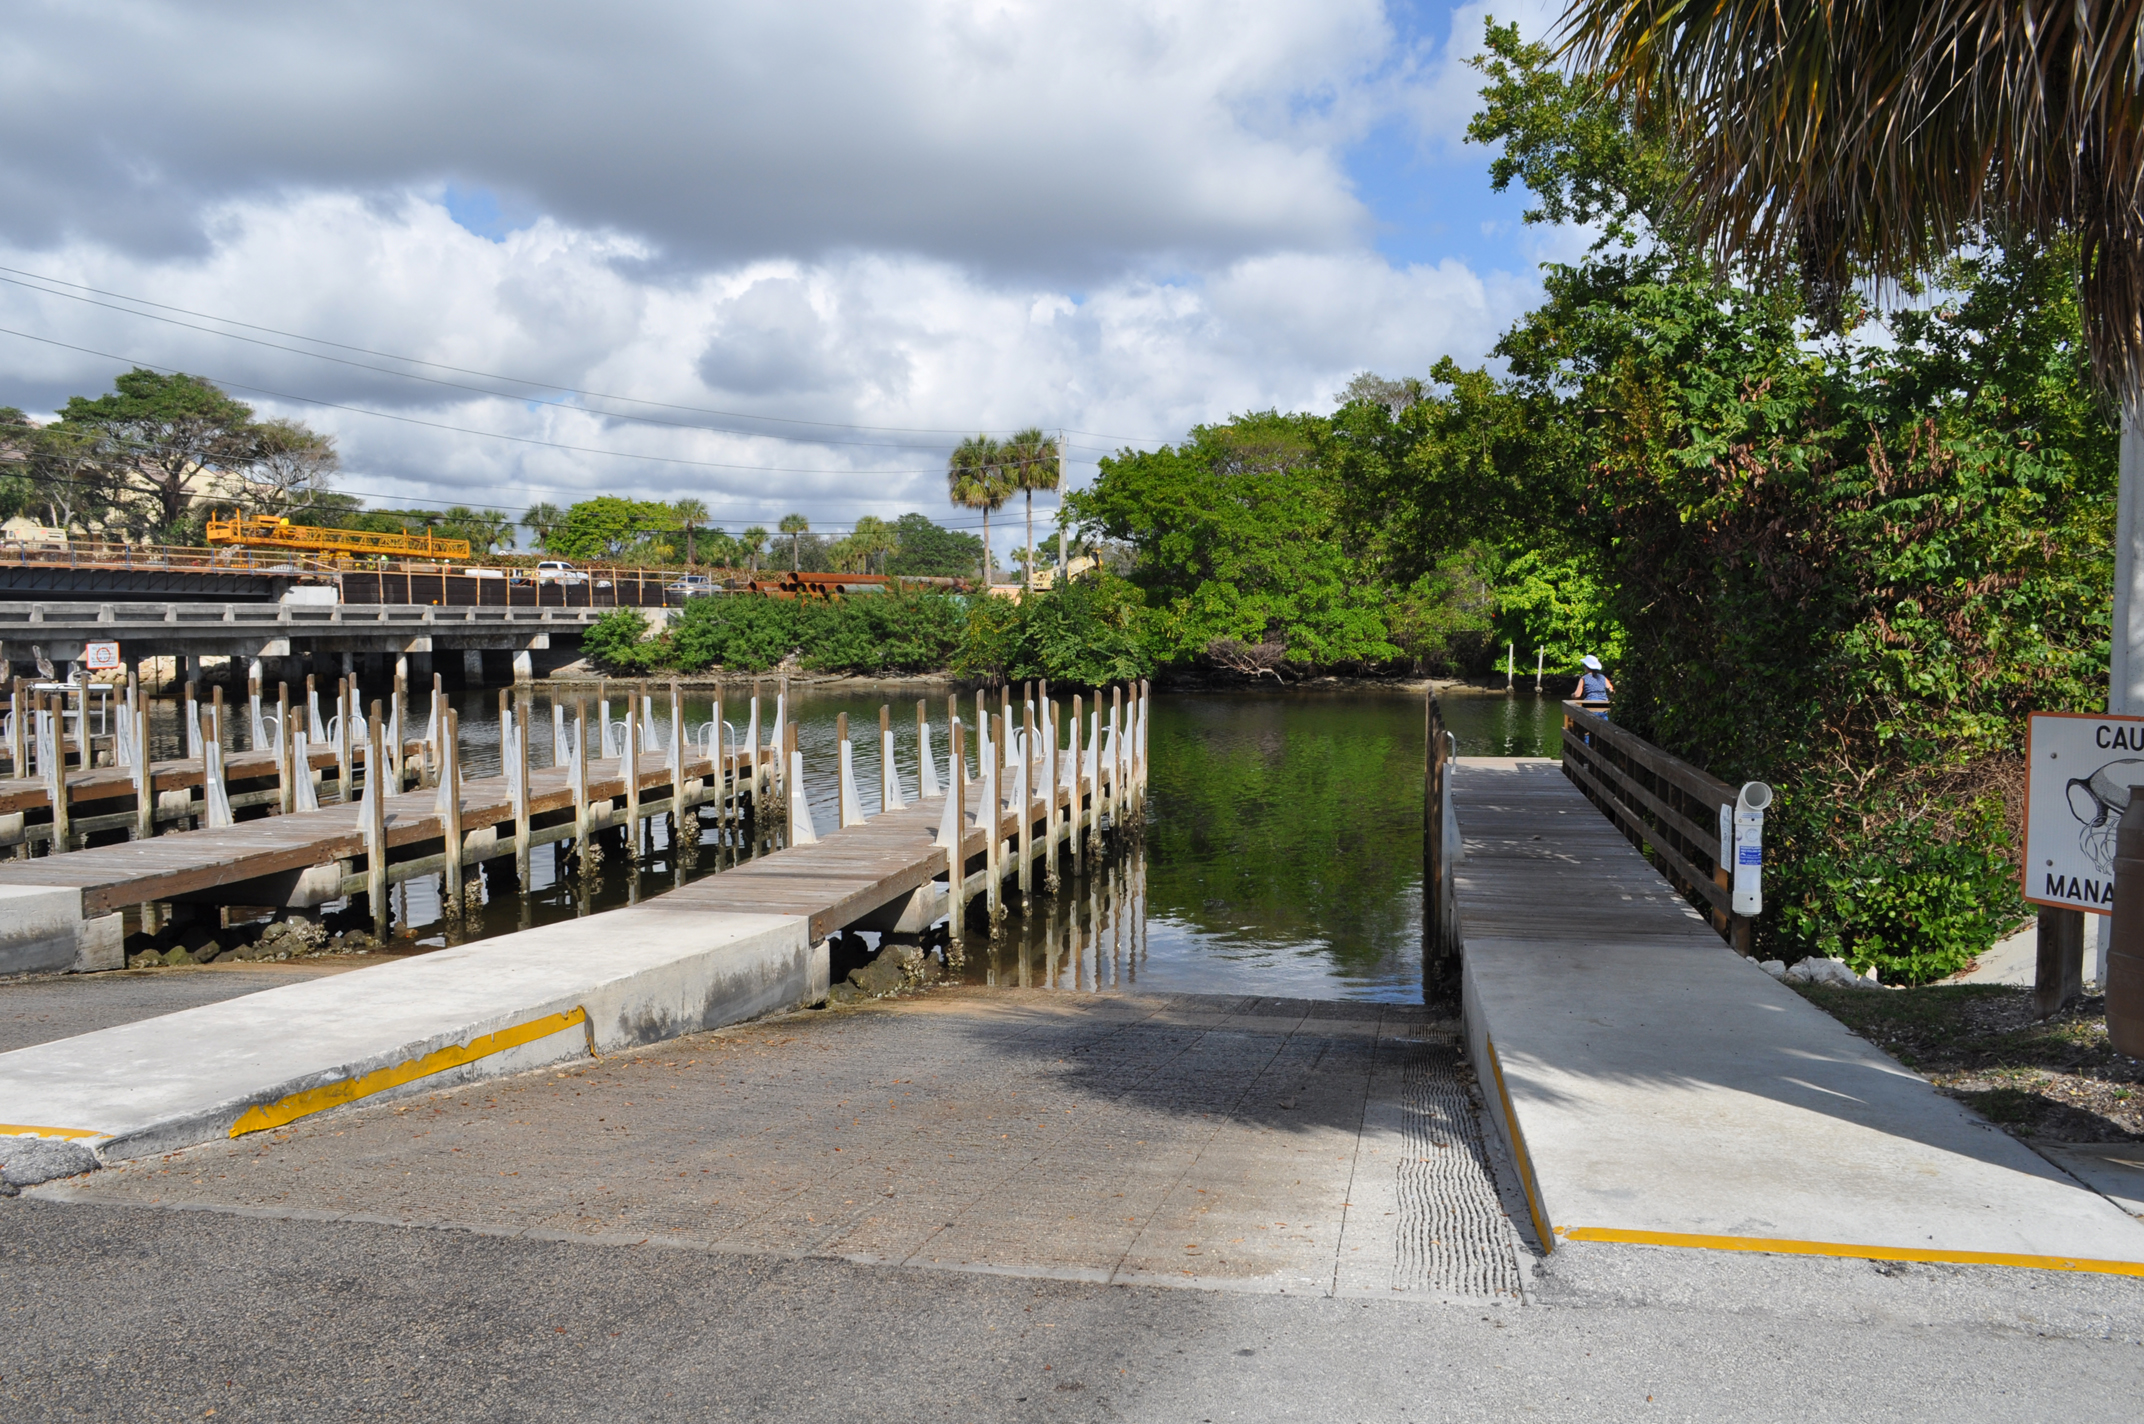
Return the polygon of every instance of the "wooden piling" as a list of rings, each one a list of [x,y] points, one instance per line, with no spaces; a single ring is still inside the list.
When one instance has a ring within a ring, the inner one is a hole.
[[[629,706],[625,726],[625,742],[620,763],[625,785],[626,805],[626,841],[629,870],[635,868],[640,851],[640,791],[638,779],[639,737],[637,709]]]
[[[26,748],[29,740],[26,729],[31,718],[29,702],[24,679],[18,677],[13,680],[10,696],[9,752],[11,760],[11,775],[17,779],[28,779],[31,774]]]
[[[1084,873],[1082,838],[1083,824],[1083,773],[1085,764],[1081,749],[1083,718],[1083,699],[1075,693],[1071,700],[1068,746],[1071,763],[1068,837],[1073,874],[1077,877]]]
[[[278,791],[278,810],[280,814],[291,814],[295,808],[295,794],[293,760],[294,740],[289,727],[290,707],[288,682],[278,681],[277,763]]]
[[[948,882],[949,936],[955,943],[964,939],[967,828],[965,823],[966,784],[963,754],[962,728],[949,711],[950,775],[946,794],[953,799],[951,823],[953,830],[952,843],[945,848],[948,859]]]
[[[592,815],[586,787],[589,761],[586,744],[586,699],[577,695],[574,704],[574,766],[569,769],[569,787],[572,791],[575,829],[575,845],[579,861],[579,875],[584,884],[594,880],[600,861],[600,851],[592,840]]]
[[[377,774],[384,764],[382,703],[375,699],[368,722],[367,773],[367,800],[364,812],[367,846],[367,897],[373,920],[375,938],[383,944],[387,941],[389,924],[388,867],[384,805],[387,785]]]
[[[1112,687],[1109,720],[1110,735],[1106,743],[1110,753],[1110,777],[1109,810],[1112,832],[1121,826],[1124,797],[1124,752],[1123,688],[1120,684]]]
[[[462,781],[458,742],[458,713],[450,707],[443,710],[443,740],[440,750],[439,779],[444,801],[443,816],[443,851],[445,862],[445,901],[442,918],[450,919],[467,914],[464,899],[464,834],[462,824]]]
[[[998,935],[1003,914],[1002,894],[1003,852],[1002,840],[1004,743],[1002,736],[991,738],[991,755],[980,806],[980,817],[986,829],[986,911],[993,939]]]
[[[1021,764],[1015,779],[1014,788],[1019,820],[1017,838],[1019,860],[1017,882],[1023,913],[1027,911],[1033,887],[1033,811],[1035,746],[1035,718],[1033,700],[1024,700],[1023,705],[1023,736],[1020,746]]]
[[[347,804],[352,800],[355,783],[351,725],[354,705],[348,678],[340,678],[337,687],[337,768],[338,778],[337,795],[340,802]]]
[[[130,674],[129,697],[133,705],[131,716],[133,744],[131,749],[134,763],[137,796],[136,823],[133,833],[133,839],[148,839],[154,835],[156,800],[153,771],[149,756],[150,748],[147,692]]]
[[[50,706],[53,723],[54,764],[47,777],[48,793],[52,811],[52,832],[51,849],[53,853],[62,853],[73,849],[73,839],[67,770],[65,714],[65,696],[61,694],[53,696]]]
[[[1047,762],[1045,832],[1045,888],[1053,896],[1060,890],[1059,841],[1063,823],[1059,803],[1061,768],[1059,742],[1061,718],[1057,705],[1049,703],[1049,723],[1044,751]]]
[[[529,892],[531,884],[532,819],[529,781],[530,705],[525,702],[517,719],[513,762],[504,771],[514,785],[515,866],[519,892],[525,897]]]
[[[388,724],[391,734],[388,738],[387,759],[385,765],[391,768],[394,793],[400,795],[404,788],[404,744],[406,737],[405,709],[406,705],[406,684],[399,670],[394,679],[391,692],[392,704]]]

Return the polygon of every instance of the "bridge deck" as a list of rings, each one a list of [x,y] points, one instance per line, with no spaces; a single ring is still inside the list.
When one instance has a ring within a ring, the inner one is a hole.
[[[1465,856],[1456,871],[1468,1028],[1480,1077],[1525,1177],[1538,1228],[1560,1249],[1572,1242],[1616,1242],[1889,1259],[1992,1263],[2144,1274],[2144,1226],[1919,1078],[1729,948],[1550,760],[1461,759],[1452,783]]]

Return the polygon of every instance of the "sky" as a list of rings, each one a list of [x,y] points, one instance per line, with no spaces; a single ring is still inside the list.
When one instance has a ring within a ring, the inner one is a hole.
[[[945,453],[962,434],[1065,430],[1076,487],[1103,454],[1180,440],[1192,426],[1256,408],[1328,410],[1353,372],[1419,376],[1445,354],[1473,364],[1539,295],[1538,263],[1573,256],[1579,236],[1520,225],[1524,196],[1490,191],[1485,149],[1464,142],[1486,6],[1366,0],[1077,0],[730,0],[514,3],[18,0],[0,37],[0,402],[44,416],[136,363],[208,376],[267,415],[295,417],[336,438],[342,488],[378,506],[523,508],[599,495],[701,499],[730,530],[800,512],[828,532],[913,510],[973,528],[945,499]],[[1495,6],[1533,37],[1553,26],[1554,6]]]

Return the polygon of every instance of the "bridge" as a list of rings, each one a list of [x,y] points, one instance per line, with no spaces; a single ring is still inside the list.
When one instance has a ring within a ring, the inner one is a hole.
[[[89,642],[117,641],[123,661],[135,665],[159,658],[181,659],[178,681],[188,680],[184,667],[205,657],[225,657],[262,665],[257,680],[301,683],[308,672],[327,680],[356,673],[358,660],[392,659],[420,677],[429,670],[421,660],[413,668],[403,660],[461,653],[466,664],[488,651],[508,653],[516,680],[533,676],[533,653],[550,648],[554,637],[576,643],[586,626],[608,609],[560,604],[439,606],[427,603],[250,603],[171,600],[162,602],[0,602],[0,663],[33,664],[33,648],[56,666],[79,660]]]

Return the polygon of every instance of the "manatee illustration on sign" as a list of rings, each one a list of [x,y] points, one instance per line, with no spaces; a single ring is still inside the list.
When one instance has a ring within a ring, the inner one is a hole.
[[[2136,786],[2144,783],[2144,758],[2119,758],[2106,763],[2085,777],[2068,780],[2065,792],[2071,811],[2081,826],[2078,838],[2079,848],[2102,875],[2112,876],[2117,830]]]

